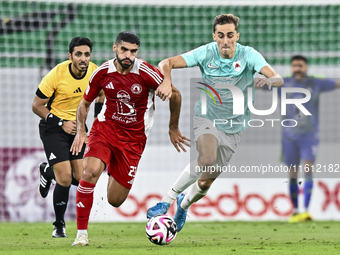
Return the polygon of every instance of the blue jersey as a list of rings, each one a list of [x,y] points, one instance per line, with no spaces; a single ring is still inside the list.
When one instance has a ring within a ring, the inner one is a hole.
[[[296,120],[298,124],[294,127],[283,127],[282,130],[284,136],[294,139],[302,138],[307,136],[311,138],[318,137],[319,129],[319,98],[321,93],[335,89],[335,81],[327,79],[319,79],[311,77],[308,77],[300,82],[297,81],[292,77],[289,78],[284,78],[284,87],[296,87],[308,89],[311,93],[311,99],[302,105],[312,114],[310,115],[305,115],[293,104],[288,104],[286,111],[286,116],[281,116],[285,119],[292,119]],[[303,98],[306,96],[302,93],[287,93],[286,97],[289,99]],[[293,121],[292,123],[286,122],[285,125],[290,126],[294,125]],[[278,88],[279,97],[281,95],[281,88]]]
[[[220,103],[215,94],[213,92],[214,99],[206,95],[207,109],[206,115],[202,115],[202,95],[207,93],[202,91],[199,99],[195,104],[195,115],[201,116],[209,119],[212,121],[219,119],[228,120],[227,124],[216,125],[217,129],[223,132],[230,133],[236,133],[248,128],[248,122],[251,118],[250,110],[248,108],[248,101],[247,88],[252,86],[253,90],[252,100],[254,103],[254,87],[255,89],[254,78],[255,72],[259,72],[263,67],[268,65],[262,55],[251,47],[241,45],[237,43],[236,46],[235,56],[231,59],[223,59],[219,52],[217,42],[213,42],[202,46],[187,53],[181,55],[184,59],[189,67],[199,66],[204,83],[208,84],[216,90],[221,99],[222,105]],[[244,114],[233,114],[233,97],[229,89],[216,88],[216,85],[222,83],[235,86],[242,91],[244,98]]]

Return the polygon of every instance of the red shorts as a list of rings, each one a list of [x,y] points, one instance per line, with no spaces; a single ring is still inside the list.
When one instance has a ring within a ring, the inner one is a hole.
[[[131,189],[137,170],[140,159],[145,147],[145,142],[137,141],[139,142],[125,141],[117,139],[117,137],[112,135],[112,129],[108,123],[96,120],[93,125],[90,133],[87,145],[85,150],[84,157],[95,157],[101,159],[106,165],[109,174],[120,184],[127,189]]]

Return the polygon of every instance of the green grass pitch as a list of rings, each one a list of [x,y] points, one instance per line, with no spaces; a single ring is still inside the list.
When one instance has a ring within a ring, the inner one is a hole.
[[[76,235],[76,222],[67,222],[67,229],[68,238],[53,239],[51,235],[53,227],[51,223],[0,223],[0,254],[8,255],[17,254],[30,255],[28,254],[84,255],[89,254],[93,255],[100,254],[132,254],[136,255],[143,254],[189,255],[242,254],[290,254],[340,254],[340,222],[326,221],[328,222],[316,221],[293,224],[282,222],[226,222],[188,222],[172,243],[166,246],[153,245],[145,236],[145,223],[89,223],[89,235],[90,245],[86,247],[70,247]]]

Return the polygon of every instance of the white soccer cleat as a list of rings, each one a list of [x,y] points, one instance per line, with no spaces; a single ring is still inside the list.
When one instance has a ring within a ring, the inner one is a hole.
[[[76,239],[74,241],[71,246],[87,246],[89,241],[88,240],[88,236],[85,234],[82,234],[78,235]]]

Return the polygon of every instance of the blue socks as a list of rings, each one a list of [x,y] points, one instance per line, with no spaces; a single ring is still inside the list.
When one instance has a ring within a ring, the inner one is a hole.
[[[304,206],[306,210],[307,211],[311,198],[313,188],[313,184],[312,173],[310,172],[306,173],[305,174],[305,181],[303,190],[304,196]]]
[[[289,183],[289,188],[291,201],[292,201],[294,209],[294,212],[297,212],[298,208],[298,186],[297,179],[290,178]]]

